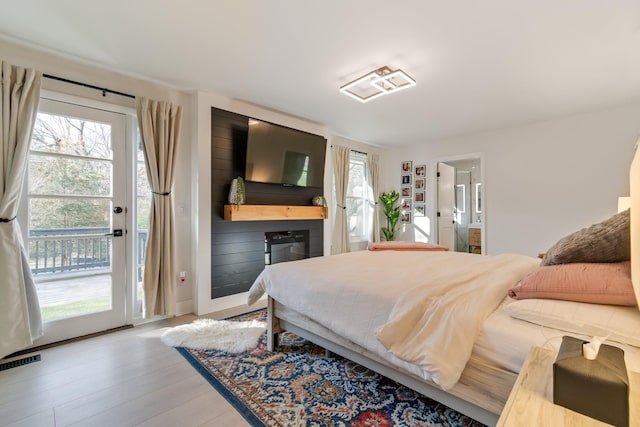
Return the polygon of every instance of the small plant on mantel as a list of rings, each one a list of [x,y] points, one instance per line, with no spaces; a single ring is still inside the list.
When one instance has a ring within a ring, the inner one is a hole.
[[[236,209],[239,209],[239,205],[244,204],[246,196],[245,189],[244,181],[242,177],[238,176],[237,178],[233,180],[230,187],[229,198],[229,203],[236,205]]]
[[[239,176],[236,178],[237,182],[237,199],[236,203],[237,205],[244,204],[245,202],[246,197],[245,186],[244,181],[242,177]]]
[[[394,190],[388,192],[384,192],[378,197],[384,206],[384,213],[386,220],[386,227],[382,227],[381,229],[387,241],[393,241],[396,229],[396,225],[399,219],[400,213],[400,206],[395,206],[395,204],[399,198],[399,193]]]

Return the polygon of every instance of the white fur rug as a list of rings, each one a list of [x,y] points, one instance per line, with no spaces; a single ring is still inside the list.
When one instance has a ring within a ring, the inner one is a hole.
[[[160,338],[164,344],[175,347],[186,347],[199,350],[218,350],[233,353],[240,353],[256,347],[262,334],[266,331],[266,323],[257,320],[245,321],[235,321],[204,319],[198,319],[190,324],[176,326],[165,331]]]

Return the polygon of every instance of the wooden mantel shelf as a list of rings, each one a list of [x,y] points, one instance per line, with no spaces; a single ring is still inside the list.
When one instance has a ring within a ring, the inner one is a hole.
[[[224,205],[224,219],[232,221],[257,221],[280,220],[303,220],[326,219],[325,208],[318,206],[299,206],[277,205]]]

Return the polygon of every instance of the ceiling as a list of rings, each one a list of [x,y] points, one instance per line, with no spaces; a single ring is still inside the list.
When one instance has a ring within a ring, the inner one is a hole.
[[[220,94],[323,124],[333,133],[359,141],[382,145],[425,143],[440,139],[622,105],[640,101],[640,0],[455,0],[402,0],[393,2],[376,0],[327,0],[321,1],[279,0],[55,0],[5,1],[0,14],[0,37],[80,59],[108,69],[164,83],[182,89],[196,89]],[[416,80],[418,86],[362,104],[338,92],[340,86],[383,65],[404,70]]]

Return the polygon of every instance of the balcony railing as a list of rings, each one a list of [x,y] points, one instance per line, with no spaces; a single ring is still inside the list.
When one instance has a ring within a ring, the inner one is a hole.
[[[82,271],[87,272],[105,270],[109,269],[111,265],[111,236],[107,236],[110,232],[110,228],[75,228],[71,229],[47,229],[31,230],[29,237],[29,257],[33,275]],[[137,230],[138,253],[137,258],[139,276],[144,260],[147,238],[147,230]]]

